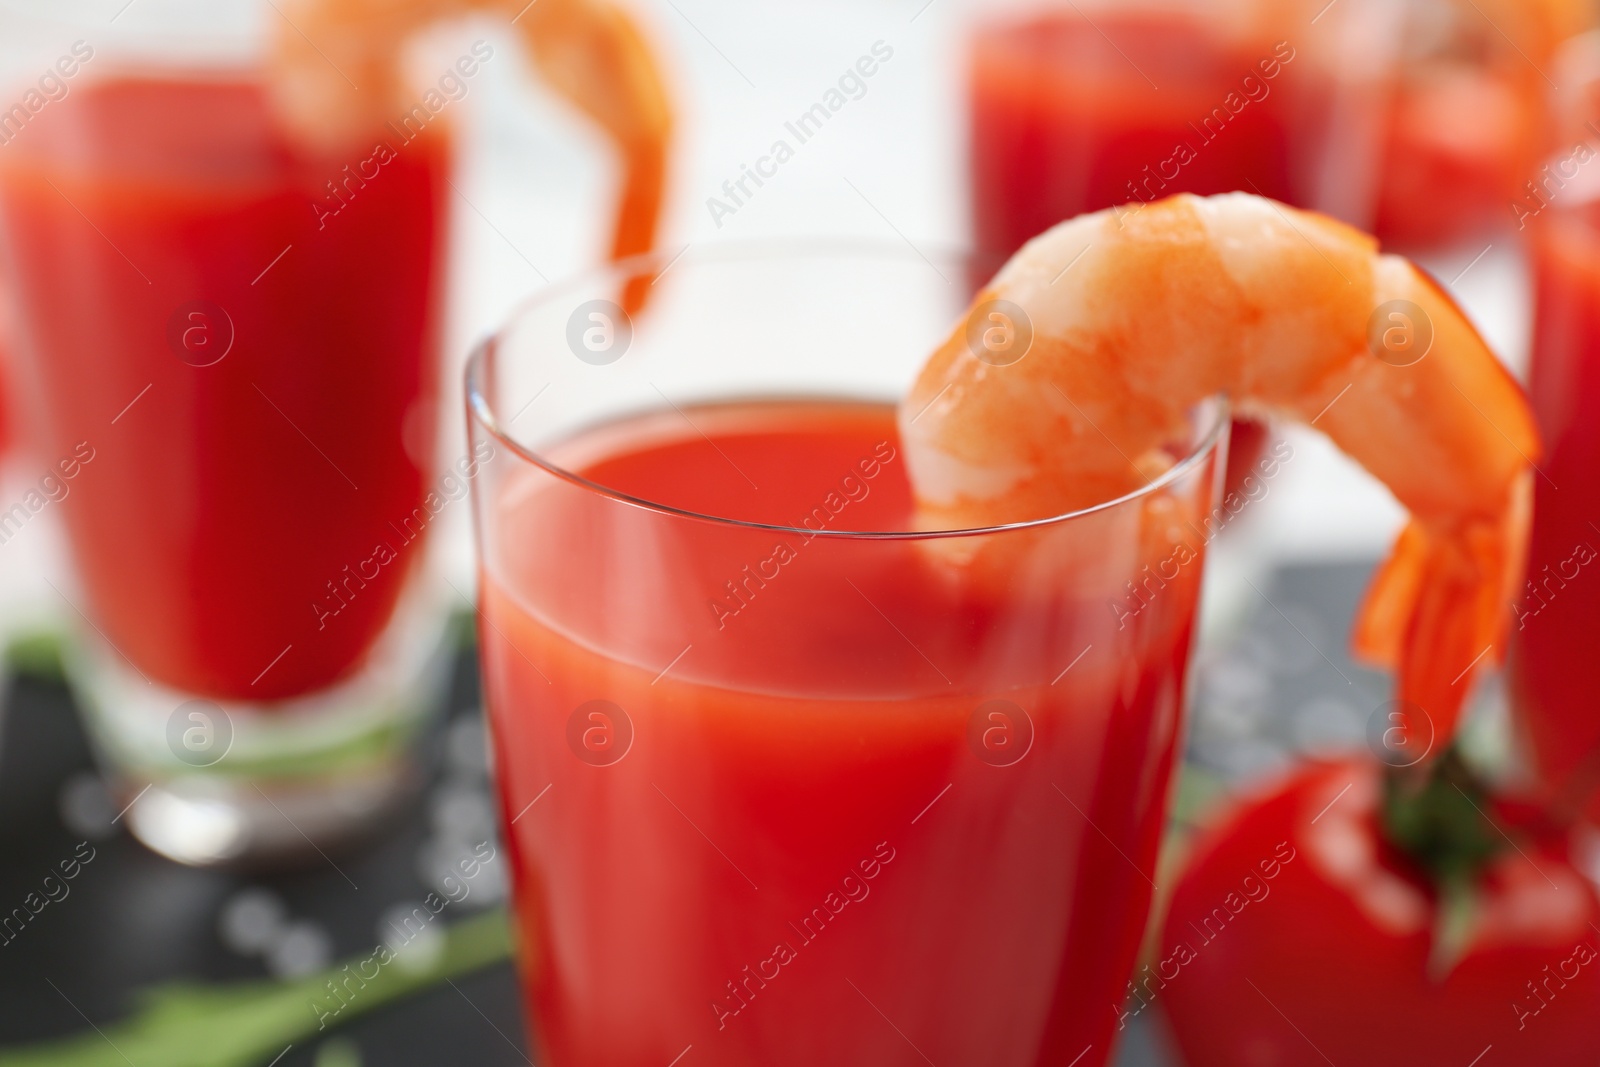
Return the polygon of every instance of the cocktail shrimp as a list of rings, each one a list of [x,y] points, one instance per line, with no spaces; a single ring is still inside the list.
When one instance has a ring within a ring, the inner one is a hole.
[[[1208,198],[1180,195],[1133,212],[1106,211],[1062,223],[1024,246],[977,297],[970,313],[924,367],[901,409],[901,433],[922,523],[933,528],[963,528],[1040,518],[1118,498],[1144,485],[1173,462],[1163,444],[1186,438],[1195,405],[1225,393],[1239,409],[1313,425],[1381,481],[1410,512],[1410,519],[1359,612],[1354,641],[1358,655],[1398,671],[1399,697],[1426,710],[1441,738],[1453,731],[1472,668],[1497,657],[1522,564],[1538,435],[1523,393],[1445,292],[1402,257],[1378,254],[1376,241],[1338,222],[1241,193]]]
[[[623,175],[611,250],[614,259],[647,251],[653,243],[661,202],[672,119],[663,78],[639,28],[625,11],[607,0],[329,0],[282,0],[274,6],[280,15],[271,62],[271,86],[285,121],[308,142],[336,148],[365,136],[419,102],[398,67],[405,46],[422,28],[448,18],[490,12],[504,14],[519,34],[536,66],[556,91],[601,127],[620,152]]]

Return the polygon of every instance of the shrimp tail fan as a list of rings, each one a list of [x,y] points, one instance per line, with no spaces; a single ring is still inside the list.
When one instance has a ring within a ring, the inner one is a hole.
[[[1389,558],[1379,569],[1359,611],[1353,637],[1353,650],[1358,659],[1398,671],[1398,696],[1407,728],[1422,731],[1414,736],[1447,738],[1453,735],[1467,696],[1474,668],[1503,660],[1513,613],[1511,605],[1524,568],[1531,501],[1531,482],[1526,474],[1517,480],[1505,515],[1498,520],[1472,519],[1448,529],[1433,528],[1415,519],[1403,529]],[[1420,713],[1427,722],[1412,721]]]

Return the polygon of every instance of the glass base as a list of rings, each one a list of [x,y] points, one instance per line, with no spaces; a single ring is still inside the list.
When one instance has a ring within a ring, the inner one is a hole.
[[[447,605],[414,588],[356,674],[325,690],[278,702],[214,701],[148,682],[102,642],[86,641],[69,654],[68,672],[99,756],[133,835],[154,851],[185,865],[281,866],[307,860],[355,840],[395,811],[425,780],[421,742],[442,706],[451,663]]]

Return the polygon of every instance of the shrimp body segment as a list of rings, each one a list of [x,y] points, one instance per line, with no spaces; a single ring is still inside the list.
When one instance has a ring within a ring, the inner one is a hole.
[[[1134,210],[1100,212],[1063,223],[1025,245],[977,297],[968,315],[925,366],[901,408],[900,422],[921,522],[931,528],[967,528],[1041,518],[1112,500],[1142,487],[1174,462],[1165,444],[1186,438],[1196,404],[1226,394],[1239,409],[1315,426],[1383,483],[1410,513],[1410,522],[1375,582],[1356,624],[1355,649],[1368,660],[1398,669],[1400,698],[1424,709],[1441,735],[1454,729],[1471,667],[1497,658],[1522,560],[1538,435],[1521,390],[1445,293],[1404,258],[1379,254],[1375,240],[1333,220],[1242,193],[1206,198],[1181,195]],[[999,359],[984,339],[992,323],[1015,348]]]

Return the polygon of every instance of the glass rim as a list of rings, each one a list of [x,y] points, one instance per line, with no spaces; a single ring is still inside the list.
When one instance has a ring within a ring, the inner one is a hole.
[[[662,248],[601,264],[540,288],[516,304],[502,324],[473,346],[463,372],[468,421],[477,421],[496,443],[544,472],[589,493],[657,514],[733,528],[811,538],[875,541],[935,540],[1009,533],[1069,523],[1152,496],[1188,475],[1219,445],[1231,424],[1231,405],[1222,394],[1201,403],[1208,410],[1210,422],[1179,460],[1148,483],[1116,498],[1037,519],[950,530],[861,531],[841,529],[814,530],[807,527],[749,521],[677,507],[607,487],[561,465],[520,442],[503,426],[481,384],[486,368],[508,330],[529,313],[608,277],[620,282],[653,275],[651,282],[681,265],[762,260],[775,261],[856,255],[933,263],[922,252],[889,242],[855,238],[764,238],[698,244],[692,256],[687,245],[670,259]],[[980,253],[947,247],[936,250],[934,259],[969,259]],[[789,394],[789,400],[859,400],[855,398],[813,392]],[[738,402],[740,397],[719,398],[719,403]],[[744,400],[771,399],[752,395]]]

